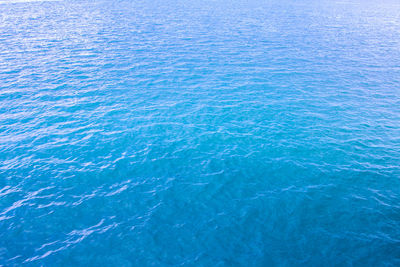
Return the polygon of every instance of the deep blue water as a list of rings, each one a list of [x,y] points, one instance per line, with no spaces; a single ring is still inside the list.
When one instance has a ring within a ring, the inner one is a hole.
[[[171,1],[86,0],[66,1],[2,1],[0,5],[0,265],[91,266],[391,266],[400,265],[400,2],[385,0],[302,1],[298,0],[246,1]]]

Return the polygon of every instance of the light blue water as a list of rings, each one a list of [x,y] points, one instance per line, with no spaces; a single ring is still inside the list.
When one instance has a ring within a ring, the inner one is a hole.
[[[0,1],[0,265],[137,266],[265,266],[275,265],[350,266],[394,266],[400,264],[400,2],[387,0],[313,1],[202,1],[173,1],[78,0],[54,2]]]

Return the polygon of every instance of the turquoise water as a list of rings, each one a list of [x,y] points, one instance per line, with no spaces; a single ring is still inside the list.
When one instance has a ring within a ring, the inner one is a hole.
[[[0,265],[137,266],[399,266],[400,260],[400,2],[387,0],[303,1],[221,1],[173,1],[77,0],[73,1],[0,1]]]

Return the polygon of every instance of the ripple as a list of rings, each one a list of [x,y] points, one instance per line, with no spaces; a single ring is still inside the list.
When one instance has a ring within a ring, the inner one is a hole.
[[[180,265],[362,265],[399,265],[400,177],[400,95],[398,89],[400,70],[396,59],[400,58],[399,3],[390,0],[363,2],[357,0],[321,2],[307,1],[293,3],[278,1],[259,3],[237,0],[229,2],[203,0],[195,2],[155,1],[13,1],[0,1],[0,184],[0,265],[36,264],[41,265],[119,265],[123,266]]]

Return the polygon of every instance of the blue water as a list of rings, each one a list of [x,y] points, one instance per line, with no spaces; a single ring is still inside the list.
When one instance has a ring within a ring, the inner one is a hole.
[[[144,1],[135,0],[13,1],[1,0],[0,5],[0,265],[69,266],[400,266],[400,2],[387,0],[294,1],[288,0],[257,1],[253,0]]]

